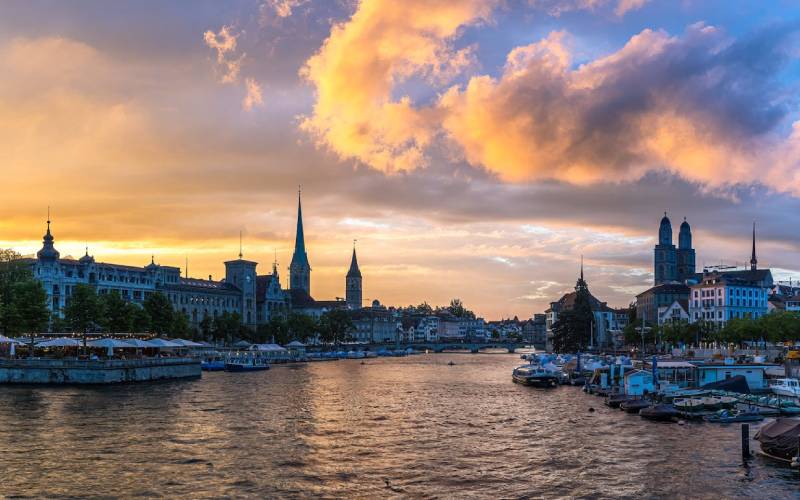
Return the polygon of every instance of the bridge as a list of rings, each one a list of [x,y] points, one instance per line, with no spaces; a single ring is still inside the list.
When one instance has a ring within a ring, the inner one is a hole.
[[[379,344],[370,344],[364,345],[365,350],[376,351],[383,349],[400,349],[405,350],[411,348],[417,351],[431,351],[437,353],[449,351],[467,351],[474,353],[489,349],[504,349],[513,354],[518,349],[528,347],[533,347],[530,343],[497,341],[493,342],[442,342],[415,342],[411,343],[407,342]]]

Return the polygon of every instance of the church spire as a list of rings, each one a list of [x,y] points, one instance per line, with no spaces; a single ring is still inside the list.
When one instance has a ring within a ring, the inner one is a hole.
[[[580,270],[580,280],[583,281],[584,279],[583,259],[583,255],[581,255]]]
[[[752,250],[750,262],[752,272],[753,271],[757,270],[756,246],[755,223],[753,221],[752,244]]]
[[[297,215],[296,238],[294,251],[289,268],[290,270],[290,290],[300,289],[310,295],[310,273],[311,269],[305,247],[302,215],[301,192],[298,188],[298,204]]]
[[[360,277],[362,276],[359,268],[357,260],[355,244],[355,239],[354,243],[352,255],[350,267],[347,276],[348,278],[355,277]]]

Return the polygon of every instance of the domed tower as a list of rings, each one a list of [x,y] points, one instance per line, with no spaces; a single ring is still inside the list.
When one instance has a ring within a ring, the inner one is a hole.
[[[358,265],[355,247],[354,245],[349,271],[346,276],[346,303],[348,308],[353,310],[362,308],[362,276]]]
[[[50,228],[51,222],[48,215],[46,235],[43,236],[43,246],[37,253],[37,259],[42,263],[54,263],[58,261],[60,254],[54,247],[54,238],[51,233]]]
[[[672,230],[671,223],[665,212],[660,224],[659,233],[659,241],[654,250],[654,284],[657,285],[665,283],[672,282],[677,280],[677,254],[675,246],[672,243]]]
[[[692,277],[696,273],[695,258],[695,251],[692,247],[692,238],[690,226],[684,217],[679,233],[679,244],[677,252],[677,277],[679,281],[684,281]]]

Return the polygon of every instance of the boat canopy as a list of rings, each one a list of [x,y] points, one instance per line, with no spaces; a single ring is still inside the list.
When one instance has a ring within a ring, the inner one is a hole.
[[[789,459],[798,453],[798,441],[800,438],[800,420],[789,418],[779,418],[774,421],[763,425],[755,435],[755,439],[761,443],[762,449],[768,453],[785,459]]]

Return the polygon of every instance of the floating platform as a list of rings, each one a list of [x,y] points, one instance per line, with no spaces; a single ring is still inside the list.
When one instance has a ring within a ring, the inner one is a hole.
[[[160,358],[96,360],[61,359],[26,359],[0,359],[0,384],[74,384],[78,385],[126,383],[201,377],[201,361],[195,358]]]

